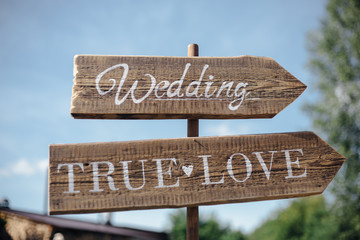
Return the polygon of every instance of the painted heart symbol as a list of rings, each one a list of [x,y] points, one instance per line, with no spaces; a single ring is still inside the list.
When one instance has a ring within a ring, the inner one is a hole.
[[[186,167],[188,166],[182,166],[182,169],[187,176],[190,177],[191,174],[193,170],[193,166],[191,164],[190,166]]]

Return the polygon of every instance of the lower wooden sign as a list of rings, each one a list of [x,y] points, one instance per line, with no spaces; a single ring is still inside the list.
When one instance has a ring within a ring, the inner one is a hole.
[[[49,190],[49,208],[50,214],[97,212],[142,209],[169,208],[189,206],[244,202],[297,197],[318,194],[324,191],[346,159],[311,131],[291,133],[214,137],[187,138],[160,140],[150,140],[125,142],[71,144],[50,145]]]

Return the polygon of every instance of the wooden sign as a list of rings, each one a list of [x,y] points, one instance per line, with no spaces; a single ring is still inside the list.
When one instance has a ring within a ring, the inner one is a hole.
[[[150,140],[127,142],[73,144],[50,145],[50,163],[49,202],[50,214],[78,213],[161,208],[174,208],[178,207],[267,200],[305,196],[321,193],[335,176],[345,159],[315,134],[311,132],[215,137],[188,138],[161,140]]]
[[[298,80],[271,58],[247,56],[233,57],[172,57],[114,56],[76,55],[74,62],[74,80],[71,113],[74,118],[127,119],[146,119],[199,118],[208,119],[212,118],[221,119],[244,118],[271,118],[291,103],[305,90],[306,86]]]

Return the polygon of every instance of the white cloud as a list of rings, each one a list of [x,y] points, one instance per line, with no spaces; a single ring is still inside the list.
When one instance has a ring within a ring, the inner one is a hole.
[[[218,125],[212,125],[206,128],[205,131],[205,136],[225,136],[232,135],[245,134],[249,134],[251,131],[251,126],[247,124],[237,125],[239,126],[233,126],[233,124],[227,123],[222,123]]]
[[[42,159],[34,162],[30,162],[30,161],[24,158],[22,158],[13,164],[1,169],[0,170],[0,177],[9,177],[14,175],[29,176],[33,175],[40,172],[45,172],[48,166],[48,160],[46,159]]]
[[[43,172],[47,171],[48,167],[49,164],[48,159],[41,159],[43,160],[39,160],[37,163],[37,169]]]
[[[218,126],[214,127],[213,127],[210,129],[209,129],[212,134],[215,135],[225,136],[226,135],[232,135],[232,130],[228,124],[224,123]]]
[[[28,176],[34,174],[35,170],[34,166],[33,166],[25,159],[20,159],[19,161],[14,164],[15,165],[10,166],[10,170],[13,171],[11,172],[17,175],[23,175]]]

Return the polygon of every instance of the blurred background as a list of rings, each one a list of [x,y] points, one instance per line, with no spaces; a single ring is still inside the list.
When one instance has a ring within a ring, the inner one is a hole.
[[[47,214],[47,184],[48,144],[119,141],[128,140],[186,137],[186,120],[75,120],[69,115],[73,80],[73,57],[77,54],[177,56],[186,56],[188,43],[198,43],[200,56],[234,56],[247,55],[271,57],[297,78],[308,86],[307,90],[293,103],[272,119],[252,120],[200,120],[200,136],[212,136],[299,131],[314,131],[348,159],[346,164],[323,196],[296,200],[282,200],[200,207],[201,225],[213,230],[218,229],[219,233],[210,233],[214,238],[207,237],[200,231],[203,239],[310,239],[360,239],[359,159],[360,149],[360,105],[359,101],[360,89],[359,51],[360,0],[349,0],[287,1],[283,0],[235,1],[147,0],[96,1],[0,0],[0,198],[9,199],[10,209]],[[111,225],[170,232],[173,239],[183,239],[184,212],[172,209],[117,212],[111,215]],[[109,217],[105,214],[63,215],[67,218],[78,219],[104,224]]]

